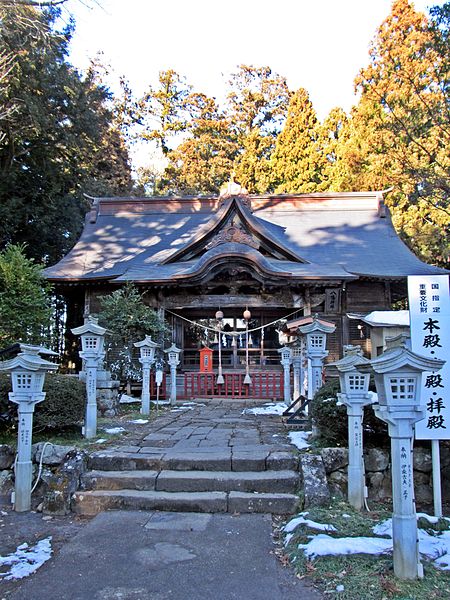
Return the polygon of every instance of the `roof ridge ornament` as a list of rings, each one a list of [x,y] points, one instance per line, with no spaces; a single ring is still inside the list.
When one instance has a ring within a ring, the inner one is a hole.
[[[247,233],[241,225],[231,222],[215,235],[206,247],[207,251],[221,244],[233,242],[246,245],[256,249],[259,249],[260,244],[251,234]]]
[[[219,198],[224,199],[232,197],[240,197],[244,204],[249,208],[251,208],[250,203],[249,193],[246,188],[242,186],[239,182],[234,180],[235,174],[234,171],[230,177],[229,181],[223,185],[220,189]]]

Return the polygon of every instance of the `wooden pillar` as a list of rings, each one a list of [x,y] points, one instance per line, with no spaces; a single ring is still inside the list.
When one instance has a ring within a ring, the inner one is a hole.
[[[305,297],[304,308],[304,316],[310,316],[312,311],[311,312],[311,307],[310,290],[307,286],[305,289],[305,294],[304,299]]]

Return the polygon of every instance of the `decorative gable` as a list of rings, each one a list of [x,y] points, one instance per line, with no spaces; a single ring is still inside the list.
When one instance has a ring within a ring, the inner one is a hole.
[[[193,240],[168,258],[165,263],[183,262],[199,258],[210,250],[224,244],[234,243],[244,245],[259,251],[263,256],[277,260],[287,260],[302,263],[306,262],[285,246],[281,240],[276,239],[266,228],[261,221],[254,216],[249,207],[249,198],[245,196],[232,196],[225,198],[223,205],[216,215],[207,226],[200,230]]]
[[[206,247],[208,250],[225,243],[232,242],[246,245],[259,250],[260,244],[252,235],[248,234],[242,226],[238,224],[236,224],[232,221],[229,225],[225,226],[220,232],[215,235]]]

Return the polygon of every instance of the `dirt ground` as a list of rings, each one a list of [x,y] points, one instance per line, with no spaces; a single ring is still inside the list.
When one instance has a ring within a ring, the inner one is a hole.
[[[31,546],[43,539],[52,536],[52,546],[54,554],[58,552],[65,542],[74,537],[89,519],[79,517],[72,515],[61,517],[55,517],[45,516],[35,511],[23,513],[17,513],[13,511],[8,497],[0,495],[0,556],[4,557],[14,552],[19,545],[26,543]],[[0,577],[0,600],[8,599],[9,594],[19,586],[21,580],[13,580],[7,581]],[[8,567],[0,567],[0,573],[7,571]]]

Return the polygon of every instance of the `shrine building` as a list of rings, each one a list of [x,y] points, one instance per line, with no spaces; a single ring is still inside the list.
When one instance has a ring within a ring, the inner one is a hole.
[[[131,281],[139,288],[146,302],[164,315],[172,330],[173,342],[182,349],[180,373],[200,371],[200,349],[206,346],[212,350],[211,365],[216,370],[219,342],[224,372],[236,373],[245,371],[247,353],[251,372],[279,371],[283,324],[315,313],[337,326],[327,341],[328,361],[338,360],[343,344],[360,344],[370,354],[370,339],[365,324],[347,315],[390,309],[393,302],[407,297],[407,275],[433,275],[447,272],[422,262],[406,247],[395,232],[381,192],[321,193],[294,195],[255,196],[231,184],[227,193],[217,197],[97,198],[93,203],[79,241],[59,263],[45,270],[46,277],[67,300],[67,329],[79,325],[85,316],[99,312],[99,298]],[[214,330],[215,316],[219,309],[223,314],[221,339]],[[251,318],[244,320],[245,310],[250,311]],[[245,339],[246,325],[248,329],[248,347]]]

